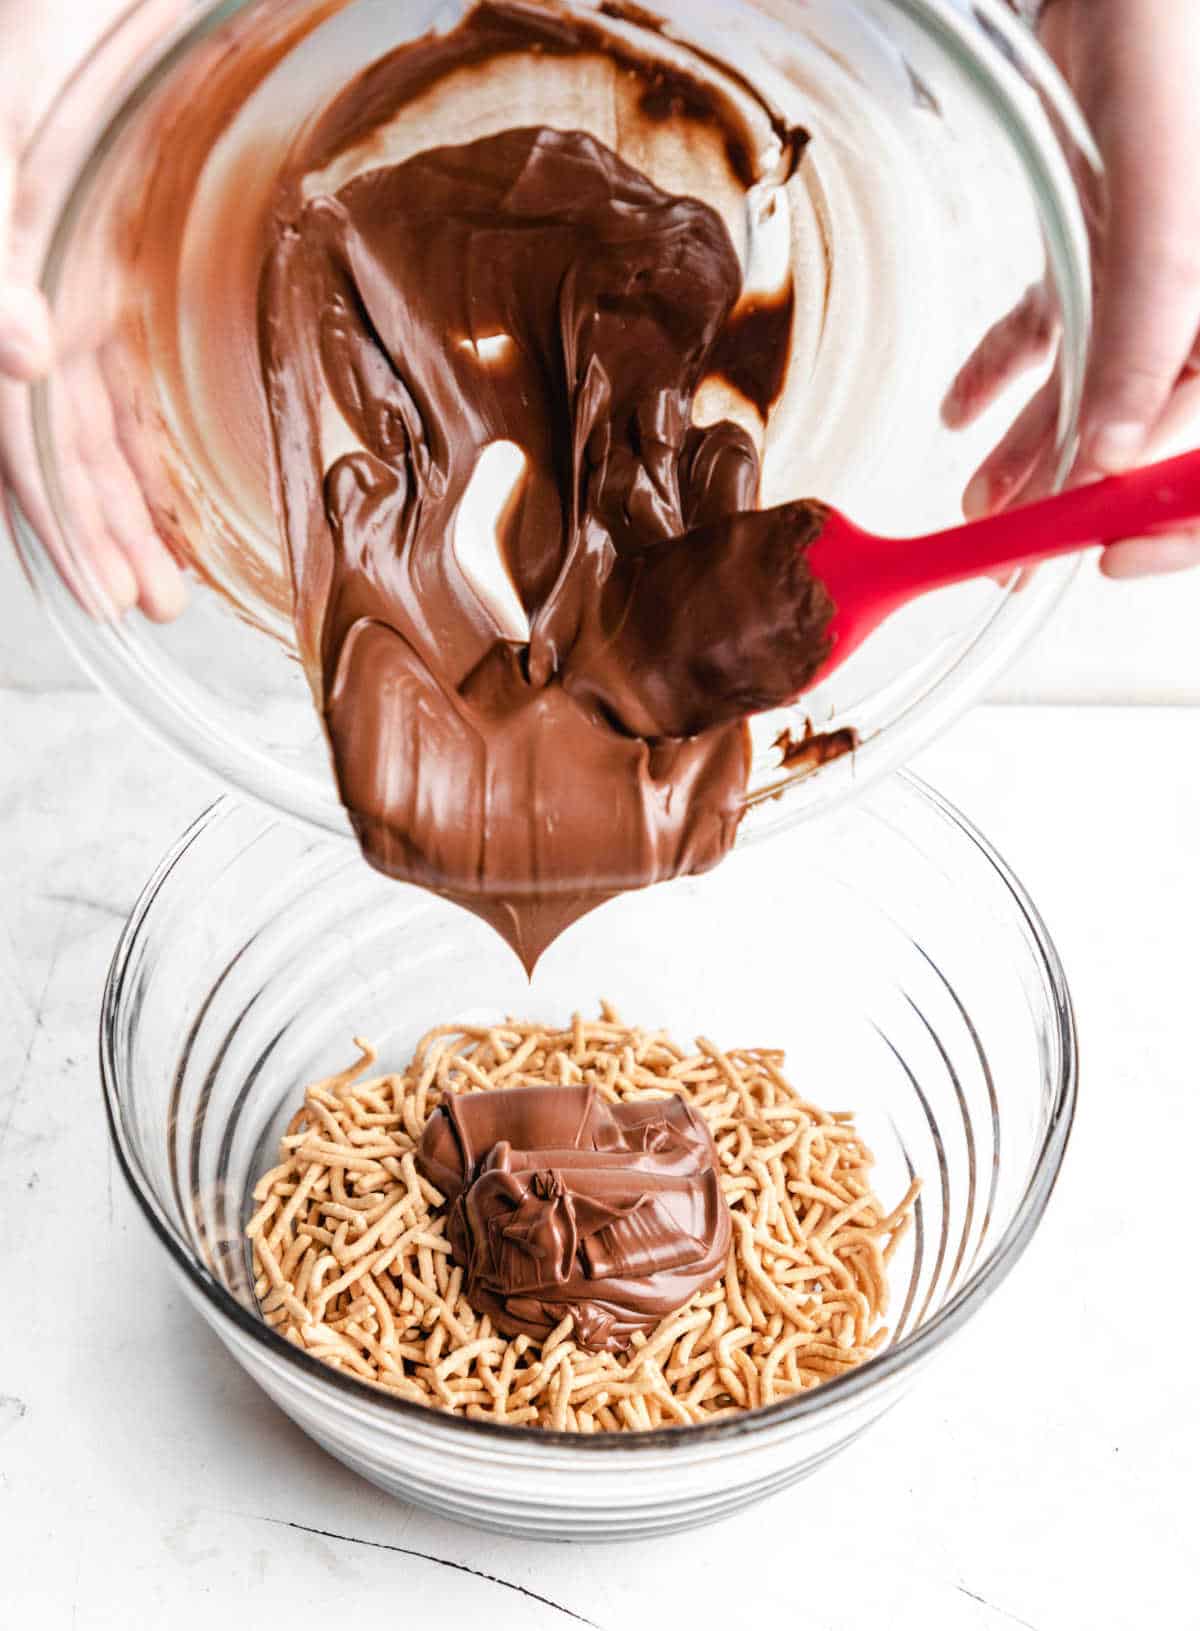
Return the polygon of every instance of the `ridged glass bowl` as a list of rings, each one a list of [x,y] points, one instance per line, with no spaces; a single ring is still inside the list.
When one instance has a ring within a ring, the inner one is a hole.
[[[348,847],[224,798],[201,817],[159,867],[131,916],[114,958],[103,1004],[100,1059],[113,1139],[123,1172],[185,1291],[228,1349],[283,1410],[332,1454],[390,1493],[475,1524],[528,1536],[592,1539],[644,1536],[715,1519],[808,1474],[872,1423],[977,1310],[1014,1265],[1038,1225],[1062,1161],[1077,1093],[1075,1036],[1068,993],[1055,949],[1023,889],[978,833],[921,783],[902,777],[880,785],[857,805],[769,843],[748,845],[712,874],[617,898],[566,932],[528,981],[505,945],[478,920],[419,891],[376,878]],[[258,1318],[244,1234],[254,1186],[307,1082],[350,1062],[355,1034],[374,1041],[384,1069],[403,1065],[417,1036],[439,1020],[491,1021],[509,1014],[561,1021],[606,997],[632,1022],[668,1027],[684,1043],[700,1032],[722,1044],[785,1047],[790,1075],[820,1105],[855,1111],[878,1159],[876,1190],[890,1203],[916,1174],[924,1181],[914,1224],[892,1264],[891,1343],[865,1366],[801,1396],[711,1426],[584,1438],[456,1420],[381,1393],[295,1349]]]

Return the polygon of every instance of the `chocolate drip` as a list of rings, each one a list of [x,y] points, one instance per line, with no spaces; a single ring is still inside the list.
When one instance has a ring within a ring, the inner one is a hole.
[[[567,924],[617,891],[712,867],[731,846],[741,814],[749,759],[746,714],[791,699],[826,656],[831,605],[802,558],[824,512],[799,503],[757,514],[759,463],[752,439],[735,424],[693,425],[693,397],[706,378],[722,373],[766,413],[786,368],[792,299],[740,304],[741,268],[722,218],[703,201],[666,193],[589,134],[538,127],[509,130],[370,170],[330,194],[285,187],[259,298],[260,349],[273,438],[277,497],[287,531],[299,645],[327,729],[340,789],[369,860],[386,873],[433,889],[480,914],[507,938],[528,968]],[[453,36],[419,42],[376,65],[315,124],[302,149],[303,172],[359,139],[464,53],[475,63],[491,52],[599,50],[586,23],[525,5],[485,5]],[[512,594],[506,615],[485,599],[457,554],[456,526],[496,446],[517,457],[520,477],[494,509],[496,544]],[[670,118],[737,121],[716,95],[672,83]],[[663,71],[626,52],[653,97]]]
[[[567,1313],[573,1315],[575,1340],[587,1349],[618,1351],[718,1278],[728,1254],[731,1222],[721,1189],[712,1138],[701,1116],[679,1096],[607,1105],[592,1085],[527,1087],[448,1096],[427,1123],[418,1152],[418,1167],[449,1201],[447,1232],[471,1304],[504,1334],[546,1338]]]

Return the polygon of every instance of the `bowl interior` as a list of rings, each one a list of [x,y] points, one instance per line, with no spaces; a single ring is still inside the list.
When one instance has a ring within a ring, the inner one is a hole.
[[[569,929],[528,981],[506,946],[476,919],[418,891],[377,880],[346,849],[224,800],[199,821],[149,886],[118,951],[106,999],[101,1048],[115,1137],[137,1194],[194,1286],[222,1314],[255,1309],[243,1232],[254,1188],[307,1081],[349,1063],[356,1035],[376,1044],[384,1067],[404,1064],[418,1035],[441,1020],[490,1021],[511,1014],[560,1021],[607,996],[628,1020],[732,1045],[783,1046],[791,1076],[818,1105],[855,1111],[878,1159],[877,1192],[897,1200],[914,1172],[924,1181],[915,1223],[892,1264],[892,1344],[916,1350],[953,1308],[977,1296],[1031,1232],[1057,1170],[1074,1100],[1074,1059],[1069,1007],[1054,953],[1030,907],[969,829],[918,785],[892,780],[845,817],[830,817],[781,843],[743,851],[715,873],[619,898]],[[287,1367],[314,1365],[260,1324],[256,1335]],[[373,1394],[380,1408],[413,1409]]]
[[[258,185],[311,109],[363,64],[430,27],[451,24],[461,8],[428,0],[284,0],[275,6],[194,4],[180,30],[122,69],[120,29],[88,66],[44,139],[64,144],[73,121],[84,133],[73,187],[48,217],[43,278],[62,325],[72,336],[71,361],[31,395],[17,453],[28,478],[11,520],[30,569],[66,636],[90,670],[147,723],[230,783],[328,830],[346,831],[323,742],[290,638],[286,573],[270,498],[262,423],[221,421],[221,391],[249,362],[224,345],[227,304],[210,300],[193,264],[210,231],[214,198],[235,182]],[[947,386],[979,338],[1038,282],[1060,337],[1057,447],[1063,469],[1069,460],[1089,323],[1086,233],[1071,172],[1084,137],[1053,71],[997,0],[965,10],[947,0],[732,0],[703,5],[659,5],[679,35],[737,66],[812,135],[797,199],[801,249],[794,368],[802,389],[772,423],[763,469],[766,500],[820,494],[866,524],[901,534],[955,521],[967,476],[1042,381],[1044,370],[1019,379],[971,430],[949,431],[940,409]],[[990,582],[941,593],[900,615],[803,707],[758,721],[751,795],[786,784],[784,798],[755,804],[747,835],[829,806],[909,755],[1008,661],[1061,592],[1069,566],[1043,568],[1019,595]],[[180,622],[159,629],[136,617],[107,622],[79,609],[105,602],[84,546],[90,493],[78,480],[79,422],[112,419],[149,504],[201,579]],[[182,151],[200,154],[190,171],[167,172],[178,228],[178,260],[152,280],[136,254],[130,202],[149,196]],[[784,722],[798,735],[807,716],[821,728],[855,727],[864,742],[854,759],[788,773],[772,745]],[[217,76],[245,70],[256,54],[274,65],[253,73],[236,117],[208,129]],[[248,245],[229,243],[230,303],[253,298],[257,267]]]

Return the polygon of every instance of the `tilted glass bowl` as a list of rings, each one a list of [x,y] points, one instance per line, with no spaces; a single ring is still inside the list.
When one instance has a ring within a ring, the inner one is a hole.
[[[292,643],[280,537],[268,499],[261,426],[227,426],[221,458],[205,445],[203,399],[246,363],[226,355],[227,306],[188,282],[190,243],[205,247],[205,188],[232,174],[251,189],[319,100],[388,48],[457,16],[458,0],[181,0],[176,8],[140,0],[96,50],[47,121],[29,157],[43,205],[31,242],[65,342],[63,366],[9,408],[3,433],[16,484],[6,510],[28,570],[59,628],[89,671],[142,721],[231,785],[327,831],[347,832],[326,749]],[[807,207],[821,232],[799,306],[806,341],[798,412],[766,461],[769,497],[822,496],[867,526],[903,534],[957,521],[966,477],[1047,376],[1049,364],[1018,381],[970,432],[947,430],[939,408],[952,376],[984,334],[1035,283],[1045,286],[1047,322],[1058,332],[1056,448],[1060,479],[1070,465],[1090,330],[1090,275],[1079,179],[1094,176],[1094,158],[1084,126],[1052,64],[1000,0],[665,0],[657,7],[679,31],[754,78],[813,136],[802,166]],[[758,726],[745,833],[776,830],[836,802],[907,759],[1002,671],[1058,599],[1072,568],[1057,562],[1018,588],[987,582],[943,592],[898,616],[820,690]],[[187,612],[170,627],[104,616],[105,597],[83,539],[98,507],[86,477],[107,434],[151,484],[151,507],[199,573]],[[150,292],[138,272],[136,202],[189,141],[213,147],[193,197],[165,197],[180,212],[178,281]],[[818,730],[854,726],[862,741],[855,755],[787,768],[774,741],[785,723],[798,736],[810,716]],[[213,121],[220,75],[243,73],[247,53],[285,39],[278,61],[235,121]],[[254,582],[235,581],[229,567],[231,537],[256,563]],[[165,346],[186,362],[169,382],[156,364]]]
[[[475,1524],[523,1535],[583,1539],[645,1536],[718,1518],[809,1473],[877,1419],[1005,1278],[1035,1231],[1060,1168],[1076,1100],[1076,1046],[1068,992],[1055,950],[1032,904],[1002,861],[955,811],[919,782],[899,776],[847,808],[771,844],[747,846],[714,873],[619,897],[575,925],[548,951],[530,983],[505,945],[479,921],[425,893],[375,877],[351,850],[226,798],[202,816],[155,872],[120,939],[104,998],[100,1057],[112,1135],[121,1168],[184,1290],[235,1358],[294,1420],[328,1451],[390,1493]],[[701,1032],[723,1045],[785,1047],[789,1075],[817,1104],[854,1111],[877,1158],[876,1191],[890,1203],[916,1174],[923,1182],[914,1223],[891,1265],[890,1345],[862,1367],[801,1396],[707,1426],[585,1437],[462,1421],[384,1394],[301,1353],[258,1317],[244,1232],[256,1183],[307,1083],[351,1061],[355,1034],[377,1045],[382,1069],[403,1066],[417,1037],[437,1021],[487,1022],[510,1014],[560,1022],[604,996],[630,1021],[670,1029],[684,1044]]]

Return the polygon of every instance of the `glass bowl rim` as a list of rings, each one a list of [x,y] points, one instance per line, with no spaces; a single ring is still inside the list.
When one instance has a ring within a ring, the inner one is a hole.
[[[167,1218],[125,1132],[114,1043],[141,932],[162,887],[207,829],[242,801],[228,794],[218,798],[178,837],[151,876],[130,913],[113,954],[103,994],[99,1035],[99,1064],[110,1140],[125,1181],[156,1238],[187,1285],[275,1361],[357,1408],[466,1437],[498,1439],[525,1450],[558,1448],[589,1453],[679,1448],[709,1441],[743,1437],[818,1415],[830,1408],[870,1393],[929,1356],[956,1332],[1002,1283],[1032,1239],[1059,1176],[1079,1096],[1077,1031],[1071,996],[1059,954],[1039,911],[1010,867],[978,829],[936,790],[908,771],[894,777],[907,794],[963,837],[1009,895],[1032,937],[1035,962],[1045,984],[1055,1022],[1061,1067],[1046,1127],[1027,1184],[999,1241],[930,1320],[855,1368],[803,1393],[708,1424],[672,1426],[636,1432],[592,1435],[470,1420],[387,1394],[302,1352],[235,1299],[190,1250]],[[260,812],[273,825],[295,826],[275,813]]]

